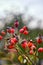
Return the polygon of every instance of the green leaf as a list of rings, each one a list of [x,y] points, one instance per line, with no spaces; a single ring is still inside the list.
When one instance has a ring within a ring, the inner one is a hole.
[[[21,62],[19,63],[23,63],[23,57],[20,55],[18,58],[18,60]]]
[[[24,49],[22,48],[20,44],[18,44],[18,47],[21,52],[25,54],[26,53]]]

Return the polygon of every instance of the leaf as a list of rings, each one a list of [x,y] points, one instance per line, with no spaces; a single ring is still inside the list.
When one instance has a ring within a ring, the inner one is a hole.
[[[26,54],[25,50],[22,48],[20,44],[17,44],[18,49],[23,53]]]
[[[20,55],[18,58],[18,60],[21,62],[19,63],[23,63],[23,57]]]

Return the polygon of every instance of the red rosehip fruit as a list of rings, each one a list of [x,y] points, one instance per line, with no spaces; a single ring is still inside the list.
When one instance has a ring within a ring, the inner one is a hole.
[[[38,38],[37,41],[37,43],[41,44],[42,43],[42,39],[40,38]]]
[[[33,46],[33,43],[29,41],[28,44],[28,46],[29,48]]]
[[[10,32],[13,34],[15,30],[12,28],[11,27]]]
[[[19,41],[15,38],[11,38],[11,43],[14,44],[18,42]]]
[[[19,30],[20,33],[23,33],[24,31],[23,27],[22,29]]]
[[[25,30],[27,30],[27,27],[25,26],[22,28]]]
[[[8,49],[13,49],[15,47],[12,45],[7,46]]]
[[[3,35],[7,34],[3,31],[1,31],[1,34]]]
[[[17,27],[19,26],[19,23],[17,19],[14,23],[14,26]]]
[[[21,42],[21,45],[25,50],[27,46],[27,42],[23,42],[22,44]]]
[[[0,34],[0,40],[4,39],[3,38]]]
[[[39,52],[43,52],[43,48],[39,48],[38,51]]]
[[[13,34],[15,32],[14,28],[9,28],[11,29],[7,29],[7,32]]]
[[[18,41],[16,38],[16,37],[13,39],[16,44]]]
[[[28,35],[29,32],[26,30],[22,33],[25,35]]]
[[[11,39],[10,42],[11,44],[15,44],[13,39]]]

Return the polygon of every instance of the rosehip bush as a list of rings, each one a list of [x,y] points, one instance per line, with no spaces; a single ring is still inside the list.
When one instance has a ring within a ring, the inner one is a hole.
[[[7,52],[9,53],[13,52],[15,54],[16,52],[19,63],[24,64],[26,63],[28,65],[37,65],[38,60],[39,62],[39,56],[38,58],[39,53],[43,53],[43,48],[42,47],[38,48],[38,44],[39,46],[43,41],[41,36],[37,36],[39,37],[36,39],[34,40],[36,41],[34,41],[30,39],[29,38],[29,33],[30,33],[27,27],[25,26],[23,26],[20,30],[18,29],[19,23],[18,20],[15,21],[13,26],[15,27],[11,28],[13,27],[7,27],[6,31],[3,31],[3,29],[0,33],[1,33],[0,36],[0,42],[3,41],[4,45],[3,50],[9,51]],[[17,33],[16,31],[17,29]],[[11,59],[12,59],[12,58],[11,57]]]

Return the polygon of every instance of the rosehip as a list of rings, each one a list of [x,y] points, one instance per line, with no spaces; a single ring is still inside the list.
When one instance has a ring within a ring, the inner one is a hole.
[[[7,46],[8,49],[11,49],[15,47],[12,45]]]
[[[7,29],[7,32],[13,34],[15,30],[12,28],[11,29]]]
[[[14,37],[14,42],[17,43],[19,41],[15,38]]]
[[[27,42],[23,42],[25,43],[21,43],[21,46],[25,49],[27,46]]]
[[[39,52],[43,52],[43,48],[39,48],[38,51]]]
[[[27,30],[27,27],[25,26],[22,28],[25,30]]]
[[[38,40],[37,38],[37,43],[41,44],[42,43],[42,39],[40,37]]]
[[[33,43],[32,44],[29,40],[28,45],[29,48],[32,47]]]
[[[22,29],[19,30],[20,33],[23,33],[24,31],[23,27]]]
[[[24,35],[28,35],[28,31],[26,29],[23,33]]]
[[[15,38],[11,38],[11,42],[13,43],[17,43],[19,41]]]
[[[14,23],[15,27],[18,27],[19,23],[17,19]]]
[[[12,28],[10,30],[12,34],[13,34],[15,30]]]
[[[0,34],[0,40],[4,39],[3,38]]]
[[[3,35],[7,34],[3,31],[1,31],[1,34]]]
[[[10,41],[11,44],[14,44],[14,40],[12,38]]]

